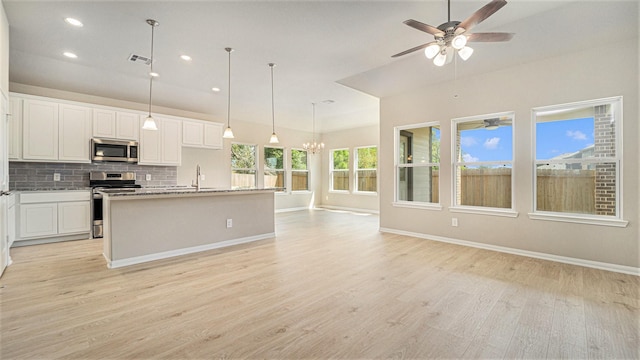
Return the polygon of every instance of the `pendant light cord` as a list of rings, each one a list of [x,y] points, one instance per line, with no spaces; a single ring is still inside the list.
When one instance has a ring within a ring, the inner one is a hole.
[[[313,119],[312,123],[313,141],[314,145],[316,143],[315,134],[315,103],[312,103],[312,119]]]
[[[228,94],[227,119],[228,129],[230,126],[230,98],[231,90],[230,86],[231,84],[231,53],[232,49],[230,48],[225,48],[225,49],[228,53]]]
[[[152,94],[153,74],[154,43],[154,39],[155,21],[154,21],[150,23],[152,30],[151,39],[151,43],[150,72],[149,77],[150,75],[149,98],[149,107],[148,116],[151,117],[152,101]]]
[[[275,135],[275,122],[274,103],[274,89],[273,72],[273,68],[275,65],[274,63],[270,63],[269,65],[271,69],[271,90],[272,110],[272,131]]]

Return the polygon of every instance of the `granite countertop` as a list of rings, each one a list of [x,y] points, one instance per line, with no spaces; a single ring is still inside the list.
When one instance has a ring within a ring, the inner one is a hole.
[[[11,189],[8,191],[12,193],[23,192],[40,192],[63,191],[88,191],[92,190],[92,188],[87,186],[88,187],[40,187],[24,189]]]
[[[197,190],[193,187],[171,187],[167,188],[146,188],[124,189],[103,189],[98,191],[111,197],[136,197],[145,196],[168,195],[184,195],[207,194],[225,193],[244,192],[276,191],[276,189],[233,189],[211,188],[201,188]]]

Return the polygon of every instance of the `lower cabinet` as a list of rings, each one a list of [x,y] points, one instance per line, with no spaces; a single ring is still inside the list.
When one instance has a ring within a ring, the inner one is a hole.
[[[18,232],[16,242],[28,240],[48,238],[58,238],[70,235],[89,235],[90,231],[90,191],[53,191],[51,192],[24,192],[19,194],[17,226]]]

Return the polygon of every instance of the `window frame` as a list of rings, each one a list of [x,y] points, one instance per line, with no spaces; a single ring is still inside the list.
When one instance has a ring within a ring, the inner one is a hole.
[[[299,148],[291,148],[289,156],[291,159],[290,166],[289,166],[291,178],[289,188],[291,193],[296,193],[298,194],[303,193],[307,193],[311,192],[311,181],[309,165],[309,154],[308,150],[303,149]],[[307,189],[299,190],[293,190],[293,176],[294,172],[305,172],[307,176]],[[306,158],[306,170],[297,169],[293,169],[293,162],[292,157],[294,151],[300,151],[306,153],[305,160]]]
[[[330,193],[348,194],[351,190],[350,176],[352,156],[349,148],[336,148],[329,151],[330,156],[329,157],[329,192]],[[341,151],[346,150],[348,154],[347,169],[337,169],[339,170],[334,169],[334,151]],[[347,174],[347,181],[348,189],[344,190],[334,190],[334,182],[333,178],[334,172],[343,172]]]
[[[394,127],[394,199],[392,205],[396,207],[412,208],[432,210],[442,210],[441,199],[441,180],[442,176],[438,176],[438,195],[439,203],[429,202],[400,200],[398,195],[399,191],[399,186],[398,181],[400,168],[431,167],[438,167],[440,172],[442,169],[442,159],[437,163],[415,163],[399,164],[399,149],[401,132],[407,130],[428,127],[437,127],[440,131],[440,150],[442,147],[442,127],[440,121],[430,121],[432,122],[427,122],[404,125]]]
[[[626,227],[628,223],[623,216],[623,122],[623,96],[604,98],[531,108],[532,186],[532,208],[528,215],[530,219],[608,226],[619,227]],[[537,166],[542,163],[568,163],[566,162],[587,164],[610,163],[615,163],[616,167],[616,216],[550,211],[537,211]],[[537,117],[539,113],[545,112],[566,110],[572,108],[594,107],[609,104],[613,106],[615,126],[615,157],[577,159],[558,161],[547,159],[538,160],[536,155],[537,125]]]
[[[516,115],[514,111],[499,112],[451,119],[451,156],[450,160],[451,168],[451,195],[449,211],[456,213],[467,213],[508,217],[517,217],[518,213],[516,210],[516,150],[516,139],[515,135],[516,131]],[[457,175],[458,167],[466,164],[477,166],[488,166],[510,164],[511,172],[511,204],[510,208],[503,208],[484,206],[474,206],[457,204]],[[511,161],[487,161],[465,162],[458,162],[457,157],[459,145],[458,142],[460,140],[457,133],[458,125],[462,123],[495,118],[505,117],[506,116],[511,117]]]
[[[265,145],[262,147],[263,161],[262,167],[263,181],[263,187],[266,189],[275,189],[277,193],[284,193],[288,190],[287,177],[287,152],[285,147],[281,146],[269,146]],[[275,149],[281,149],[283,158],[282,159],[283,169],[272,169],[267,167],[266,155],[266,151],[268,148]],[[283,176],[284,186],[282,187],[267,187],[265,183],[264,177],[266,176],[267,171],[282,172]]]
[[[230,150],[230,179],[231,189],[237,190],[248,189],[256,189],[258,186],[258,175],[260,167],[260,160],[258,155],[260,150],[259,149],[259,145],[255,144],[239,142],[232,142]],[[233,168],[233,151],[232,149],[234,144],[237,145],[249,146],[253,146],[254,150],[255,168]],[[247,171],[254,171],[254,183],[252,187],[247,188],[233,187],[233,178],[234,170]]]
[[[353,152],[354,156],[353,165],[354,169],[353,174],[354,180],[353,184],[354,194],[363,195],[377,195],[379,191],[378,170],[378,146],[374,145],[369,146],[362,146],[354,147]],[[376,175],[376,191],[367,191],[359,190],[358,185],[358,170],[374,170]],[[359,161],[358,152],[359,149],[367,149],[370,148],[376,148],[376,168],[364,168],[360,169],[358,166]]]

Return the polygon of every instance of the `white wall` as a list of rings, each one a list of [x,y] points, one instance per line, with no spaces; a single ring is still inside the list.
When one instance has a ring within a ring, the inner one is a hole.
[[[0,90],[8,99],[9,91],[9,25],[3,5],[0,0]]]
[[[449,82],[399,95],[381,99],[381,113],[379,161],[382,172],[381,180],[380,225],[384,228],[542,253],[638,268],[640,263],[639,203],[639,179],[640,168],[638,139],[640,135],[638,103],[639,94],[638,39],[621,43],[613,43],[576,53],[562,55],[496,72],[468,78],[458,78],[455,83]],[[529,219],[528,212],[532,211],[533,168],[532,163],[531,108],[535,107],[616,96],[624,96],[623,145],[623,217],[630,222],[626,228],[590,225]],[[515,209],[520,215],[516,218],[450,212],[448,208],[451,204],[451,119],[461,117],[499,112],[515,110],[514,135],[516,146],[514,157],[515,197]],[[440,195],[442,210],[428,210],[396,207],[392,206],[394,190],[393,174],[394,126],[439,120],[441,127],[441,170]],[[451,217],[459,218],[459,227],[451,227]],[[614,54],[610,57],[602,58],[604,53]],[[453,97],[454,92],[460,93],[457,99]],[[425,59],[425,66],[431,66]]]
[[[366,146],[379,146],[379,125],[363,127],[348,129],[323,134],[322,139],[325,144],[325,149],[322,153],[322,186],[321,206],[364,210],[375,212],[379,211],[379,194],[371,194],[355,193],[354,181],[354,148]],[[350,191],[347,193],[335,192],[330,191],[330,173],[331,149],[349,149],[350,154],[349,158],[350,162]],[[378,171],[378,182],[380,177],[380,171]]]

